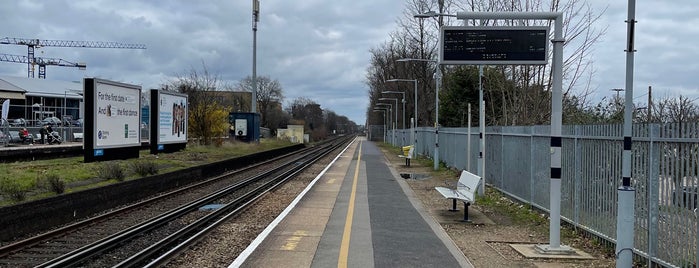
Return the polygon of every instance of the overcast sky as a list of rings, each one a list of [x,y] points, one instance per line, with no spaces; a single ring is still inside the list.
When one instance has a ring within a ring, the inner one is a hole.
[[[52,66],[47,67],[47,78],[74,81],[87,77],[97,77],[140,85],[145,89],[155,88],[178,75],[186,74],[193,68],[200,69],[204,61],[210,72],[233,84],[251,74],[252,56],[251,0],[218,1],[106,0],[89,0],[15,1],[5,0],[0,12],[0,37],[37,38],[47,40],[86,40],[146,44],[147,50],[67,48],[44,47],[36,51],[37,57],[58,58],[87,64],[87,70]],[[364,124],[368,100],[365,76],[370,57],[369,51],[386,40],[403,8],[403,0],[305,0],[301,1],[261,0],[261,18],[258,26],[257,73],[279,80],[284,89],[285,103],[298,97],[309,98],[340,115],[345,115],[358,124]],[[693,98],[698,97],[699,51],[695,43],[699,34],[699,7],[694,0],[673,0],[660,3],[641,1],[637,8],[636,68],[635,91],[636,101],[644,103],[647,86],[652,85],[656,96],[684,94]],[[626,1],[590,0],[595,9],[609,8],[600,22],[600,27],[608,26],[608,32],[595,49],[594,59],[597,72],[592,82],[595,100],[614,94],[610,89],[624,87],[626,25]],[[0,75],[26,76],[26,65],[0,62]],[[0,53],[27,55],[27,48],[23,46],[1,45]]]

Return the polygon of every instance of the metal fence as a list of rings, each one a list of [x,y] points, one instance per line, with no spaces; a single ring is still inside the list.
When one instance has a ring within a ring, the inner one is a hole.
[[[633,134],[632,169],[632,186],[636,188],[635,207],[635,253],[659,265],[674,267],[692,267],[698,261],[697,203],[699,163],[699,123],[655,124],[634,125]],[[616,237],[617,189],[621,184],[622,152],[623,146],[622,125],[593,125],[589,126],[563,126],[561,210],[562,219],[612,243]],[[485,181],[505,194],[546,211],[549,210],[550,126],[538,126],[524,127],[486,127],[485,172]],[[441,128],[439,132],[439,158],[449,166],[476,173],[479,150],[478,128],[471,128],[470,136],[467,128]],[[435,133],[433,128],[417,128],[416,133],[416,153],[432,158],[435,144]],[[397,130],[394,145],[399,146],[407,145],[410,138],[410,130]]]

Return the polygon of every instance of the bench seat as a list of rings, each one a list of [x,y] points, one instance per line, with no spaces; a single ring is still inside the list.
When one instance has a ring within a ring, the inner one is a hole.
[[[469,222],[468,215],[468,208],[471,204],[475,203],[476,192],[478,191],[478,188],[482,182],[482,178],[476,175],[464,170],[461,174],[459,180],[458,180],[456,189],[454,189],[443,187],[434,187],[443,197],[448,199],[452,199],[452,207],[451,211],[458,211],[456,207],[456,201],[459,200],[463,202],[465,208],[464,213],[464,217],[463,221]]]

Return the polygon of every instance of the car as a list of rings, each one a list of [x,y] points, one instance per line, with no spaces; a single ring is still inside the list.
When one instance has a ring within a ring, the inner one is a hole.
[[[37,123],[38,126],[49,125],[53,127],[61,126],[61,120],[56,117],[47,117]]]
[[[14,127],[25,126],[27,125],[27,121],[23,118],[19,118],[12,120],[9,124]]]

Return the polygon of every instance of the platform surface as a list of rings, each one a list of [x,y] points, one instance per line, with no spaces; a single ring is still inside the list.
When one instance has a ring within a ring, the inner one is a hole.
[[[472,267],[470,263],[443,230],[420,204],[403,178],[392,168],[376,145],[360,138],[349,147],[316,183],[291,211],[246,258],[241,267]]]

